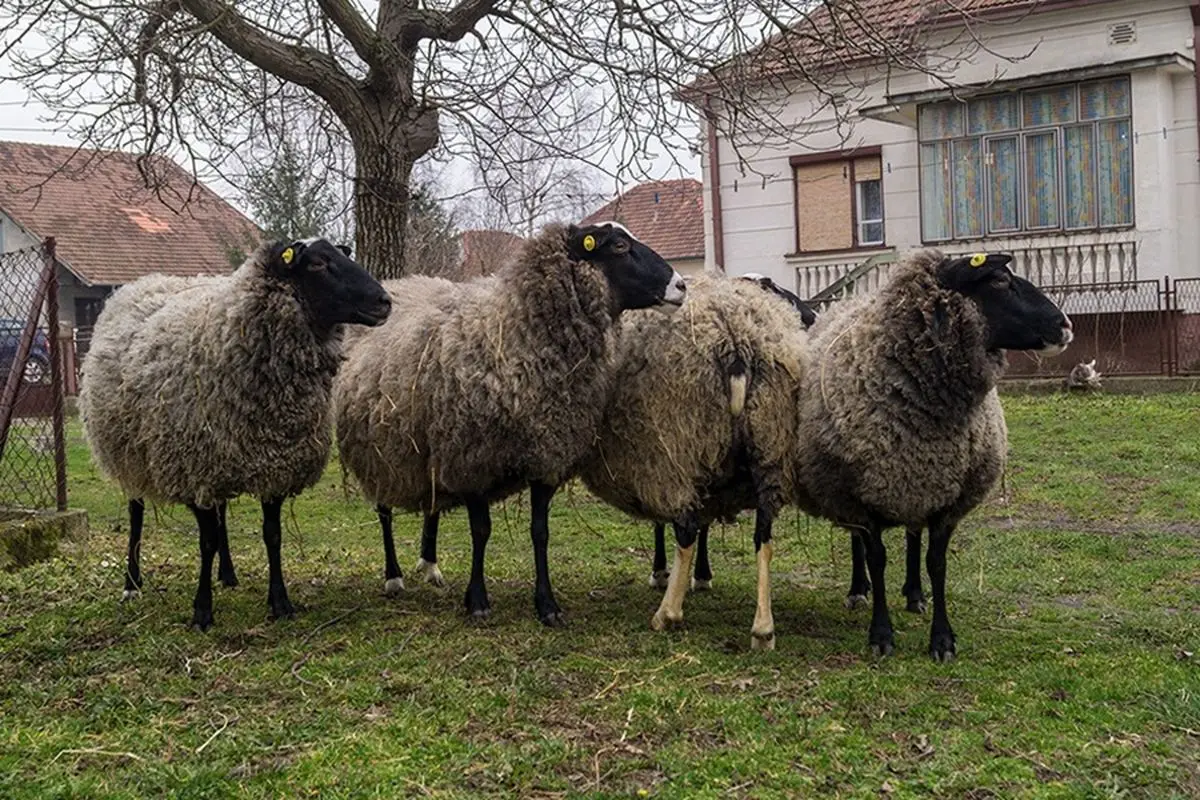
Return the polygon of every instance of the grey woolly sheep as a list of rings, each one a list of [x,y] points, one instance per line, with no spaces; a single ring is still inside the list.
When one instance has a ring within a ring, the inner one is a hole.
[[[84,367],[79,404],[85,435],[98,466],[131,497],[187,504],[196,517],[200,532],[201,568],[192,624],[203,631],[212,625],[211,567],[220,536],[220,504],[242,493],[260,498],[263,509],[263,535],[271,567],[268,601],[274,617],[294,614],[283,580],[280,559],[280,510],[283,500],[316,483],[324,468],[331,444],[330,401],[333,379],[342,358],[342,326],[350,322],[377,326],[387,318],[391,302],[381,286],[343,250],[320,239],[263,245],[233,273],[178,291],[145,317],[131,338],[121,338],[129,308],[152,302],[141,295],[140,280],[116,292],[100,316]]]
[[[90,347],[102,353],[122,351],[139,337],[146,320],[176,295],[221,279],[213,274],[187,277],[152,274],[122,287],[107,299],[105,306],[105,324],[94,330]],[[130,523],[127,551],[127,562],[123,600],[130,600],[140,591],[142,584],[140,569],[140,549],[145,507],[144,498],[134,497],[127,500]],[[226,502],[218,504],[218,578],[228,587],[237,586],[237,580],[229,549],[226,521]],[[113,435],[119,435],[119,428]]]
[[[487,279],[460,284],[419,277],[402,279],[394,289],[400,298],[392,321],[362,337],[353,347],[335,388],[335,409],[340,457],[379,512],[388,558],[388,582],[400,577],[391,544],[391,508],[425,512],[427,529],[440,512],[461,505],[467,506],[473,545],[472,571],[464,602],[473,620],[488,616],[490,605],[484,581],[484,553],[490,533],[489,504],[529,487],[532,501],[531,535],[536,563],[535,609],[541,622],[552,626],[564,621],[551,587],[547,561],[549,503],[558,486],[572,476],[595,436],[609,390],[608,356],[613,344],[615,320],[624,310],[683,303],[683,280],[661,257],[614,222],[582,227],[551,225],[527,241],[519,258]]]
[[[932,248],[907,255],[880,289],[845,302],[845,306],[825,315],[813,329],[805,385],[802,391],[790,497],[801,508],[862,535],[873,597],[869,644],[877,654],[891,653],[895,641],[885,594],[883,529],[893,526],[929,526],[927,563],[934,601],[929,653],[939,661],[955,657],[955,637],[947,616],[945,600],[946,547],[956,524],[988,495],[1003,471],[1008,437],[996,385],[1004,369],[1007,349],[1053,354],[1063,351],[1073,337],[1069,319],[1035,286],[1011,272],[1007,253],[950,259]]]
[[[590,491],[628,514],[653,521],[674,523],[677,542],[676,559],[661,606],[651,621],[657,630],[680,623],[695,541],[701,528],[717,519],[731,519],[744,508],[756,509],[755,545],[758,556],[758,601],[751,639],[752,648],[774,647],[774,629],[770,606],[769,565],[772,553],[771,526],[782,501],[788,450],[795,442],[795,386],[800,383],[805,334],[792,306],[747,281],[702,276],[692,279],[687,310],[665,321],[639,312],[622,320],[620,345],[614,356],[612,390],[598,443],[579,473]]]
[[[1101,373],[1095,369],[1096,358],[1088,362],[1081,362],[1072,368],[1064,382],[1066,389],[1073,391],[1095,391],[1102,388]]]

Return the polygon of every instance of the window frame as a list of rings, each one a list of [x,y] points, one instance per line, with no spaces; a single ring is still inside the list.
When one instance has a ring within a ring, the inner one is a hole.
[[[887,220],[883,175],[882,146],[870,146],[847,150],[842,150],[791,156],[789,160],[792,177],[793,251],[785,256],[791,258],[880,250],[887,248]],[[850,234],[852,243],[850,247],[804,250],[800,238],[799,168],[808,166],[832,164],[836,162],[845,163],[850,184]],[[879,163],[879,172],[881,227],[883,239],[880,243],[863,244],[860,240],[859,191],[855,173],[855,162],[859,159],[876,158]]]
[[[921,242],[925,244],[942,244],[954,242],[1019,237],[1036,237],[1083,232],[1103,232],[1136,228],[1136,164],[1132,132],[1129,138],[1129,162],[1128,221],[1102,225],[1099,164],[1100,126],[1105,123],[1127,122],[1129,132],[1133,130],[1133,84],[1130,74],[1117,74],[1098,78],[1052,83],[1006,92],[983,94],[960,101],[941,101],[917,105],[917,141],[918,205]],[[1025,144],[1029,137],[1053,132],[1056,150],[1055,165],[1057,171],[1055,192],[1057,221],[1055,226],[1031,227],[1029,221],[1031,201],[1027,176],[1029,151]],[[979,235],[960,235],[954,194],[955,180],[954,144],[978,140],[981,154],[982,196],[979,201],[983,218]],[[1070,226],[1068,220],[1067,130],[1084,127],[1091,129],[1090,171],[1094,195],[1091,212],[1094,223],[1082,226]],[[994,166],[990,148],[994,140],[1017,139],[1017,228],[992,230],[992,193],[989,189]],[[926,236],[925,194],[926,190],[925,163],[920,159],[924,145],[941,147],[950,164],[947,180],[949,219],[945,237]],[[970,102],[1000,96],[1016,96],[1017,128],[970,134]],[[1026,96],[1064,86],[1072,87],[1073,117],[1069,120],[1027,126],[1025,122]],[[1125,88],[1125,113],[1113,115],[1099,114],[1083,119],[1083,90],[1090,84],[1123,81]],[[921,108],[958,102],[961,133],[955,133],[953,125],[945,126],[952,133],[928,137],[922,133]]]
[[[858,248],[872,248],[885,246],[886,238],[883,208],[882,171],[880,177],[859,181],[853,181],[855,206],[855,229],[854,242]],[[863,187],[868,183],[878,183],[879,199],[879,219],[866,219],[864,212]],[[878,224],[880,228],[880,239],[876,241],[865,241],[864,232],[864,226]],[[852,169],[851,177],[854,177]]]

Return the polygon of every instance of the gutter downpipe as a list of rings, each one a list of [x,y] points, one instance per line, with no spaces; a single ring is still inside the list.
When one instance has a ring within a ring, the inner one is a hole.
[[[714,256],[715,266],[724,274],[724,250],[722,212],[720,190],[720,169],[718,143],[716,128],[716,117],[711,108],[711,99],[706,98],[704,112],[706,120],[709,162],[710,194],[710,204],[713,216]],[[1200,0],[1193,0],[1194,3],[1200,4]],[[1200,82],[1196,90],[1200,93]],[[1197,6],[1193,6],[1194,14]]]
[[[1197,127],[1198,143],[1200,143],[1200,60],[1196,57],[1200,52],[1200,0],[1191,0],[1190,9],[1193,25],[1193,43],[1194,79],[1197,104]]]

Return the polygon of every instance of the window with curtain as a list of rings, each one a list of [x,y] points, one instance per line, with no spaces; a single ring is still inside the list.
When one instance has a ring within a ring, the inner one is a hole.
[[[821,252],[880,246],[885,243],[881,159],[877,154],[850,158],[835,156],[828,158],[800,157],[793,159],[795,190],[796,228],[798,253]]]
[[[934,241],[985,237],[996,234],[1122,227],[1133,223],[1131,97],[1128,77],[1120,77],[920,106],[918,113],[920,196],[923,241]]]

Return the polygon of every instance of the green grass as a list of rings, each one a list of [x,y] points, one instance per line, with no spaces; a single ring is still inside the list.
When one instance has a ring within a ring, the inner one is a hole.
[[[534,619],[527,508],[517,500],[496,511],[488,561],[493,619],[482,629],[465,625],[460,605],[470,562],[464,515],[445,516],[440,563],[453,587],[446,594],[413,580],[400,598],[384,598],[378,530],[368,505],[344,494],[337,465],[286,512],[284,565],[292,598],[307,608],[292,621],[266,621],[266,569],[254,503],[234,502],[229,523],[241,587],[215,590],[216,627],[206,635],[188,631],[198,551],[190,515],[177,507],[148,512],[143,558],[147,589],[138,601],[120,605],[126,520],[121,495],[96,475],[72,425],[71,502],[91,512],[91,537],[56,560],[0,577],[0,797],[561,796],[752,797],[1198,797],[1200,788],[1200,396],[1166,395],[1149,399],[1106,397],[1005,398],[1013,450],[1006,494],[966,520],[950,547],[950,611],[959,639],[959,661],[939,666],[927,657],[928,620],[901,611],[902,535],[893,533],[889,592],[897,631],[897,656],[878,662],[866,650],[867,612],[843,610],[850,550],[843,535],[788,511],[780,519],[773,576],[778,646],[773,654],[749,651],[755,575],[749,523],[713,529],[714,591],[688,596],[686,631],[656,635],[647,625],[661,595],[647,586],[651,530],[597,504],[576,488],[555,498],[550,559],[558,596],[572,619],[566,630],[543,629]],[[398,518],[397,540],[407,569],[416,559],[417,519]]]

